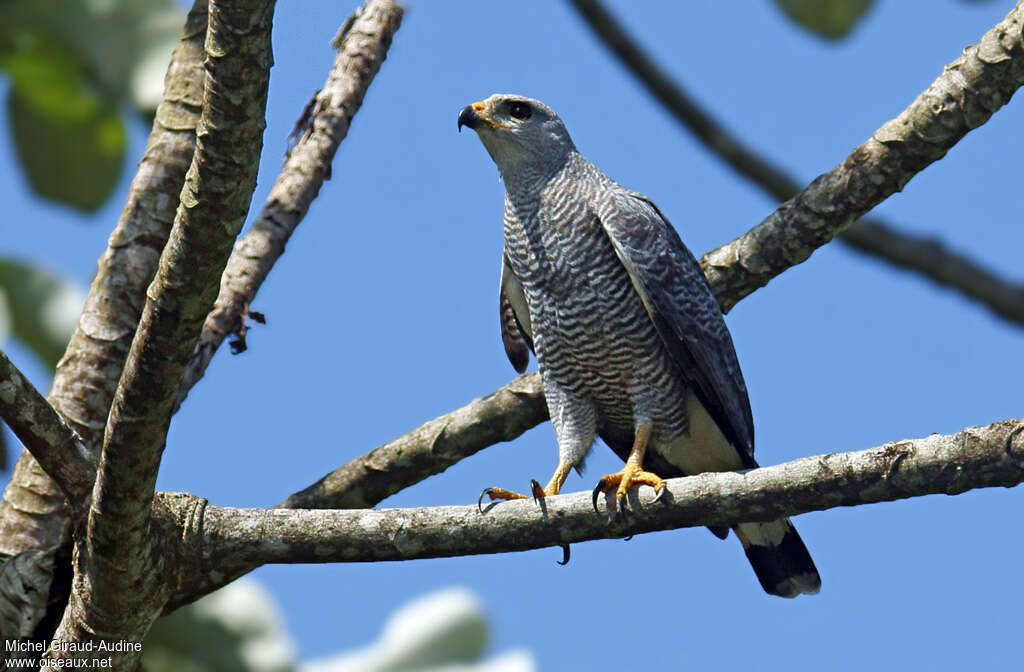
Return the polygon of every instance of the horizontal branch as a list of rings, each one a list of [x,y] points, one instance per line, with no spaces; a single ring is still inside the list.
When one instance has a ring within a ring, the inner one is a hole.
[[[207,506],[203,513],[203,554],[212,567],[282,563],[364,562],[457,556],[519,551],[676,528],[769,520],[842,506],[853,506],[934,494],[959,494],[972,489],[997,486],[1012,487],[1024,481],[1024,420],[1007,420],[984,427],[970,427],[957,433],[896,442],[858,452],[825,454],[746,472],[709,473],[667,481],[668,492],[655,504],[649,488],[631,501],[631,514],[623,519],[609,512],[606,501],[599,516],[592,507],[590,492],[548,497],[540,507],[528,499],[492,504],[481,514],[474,505],[381,510],[285,510],[241,509]]]
[[[673,116],[713,153],[736,171],[779,201],[785,201],[800,192],[800,184],[775,163],[746,144],[721,124],[647,54],[598,0],[571,0],[578,12],[598,37]],[[839,240],[860,253],[880,258],[897,267],[917,272],[938,284],[952,289],[982,304],[1004,319],[1024,326],[1024,286],[1007,280],[967,257],[929,239],[916,237],[877,219],[862,219],[839,234]]]

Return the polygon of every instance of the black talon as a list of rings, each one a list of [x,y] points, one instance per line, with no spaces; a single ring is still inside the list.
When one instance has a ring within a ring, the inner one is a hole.
[[[633,537],[635,535],[631,534],[626,537],[622,540],[627,542],[630,541]]]
[[[602,491],[602,487],[600,481],[594,489],[592,495],[592,504],[594,509],[596,513],[600,513],[597,504],[599,495]]]
[[[533,497],[534,503],[540,505],[540,499],[537,492],[543,493],[539,496],[542,497],[544,492],[538,481],[531,479],[531,493]]]
[[[481,493],[478,499],[478,510],[481,514],[483,513],[482,506],[482,501],[485,496],[489,496],[492,492],[494,488],[485,488]]]
[[[563,561],[556,561],[559,565],[563,566],[567,565],[570,559],[570,546],[567,544],[562,545],[563,555]]]
[[[660,501],[662,497],[667,489],[667,488],[664,484],[660,490],[656,491],[656,495],[651,502],[652,504]]]

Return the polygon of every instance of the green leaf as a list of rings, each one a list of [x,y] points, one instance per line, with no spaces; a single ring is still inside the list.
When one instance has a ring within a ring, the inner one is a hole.
[[[90,101],[86,96],[72,96],[66,103],[67,109],[57,111],[33,105],[32,97],[15,87],[8,93],[7,108],[17,156],[33,190],[40,196],[86,211],[97,210],[112,193],[122,170],[126,141],[123,123],[114,109],[97,100]]]
[[[26,345],[51,368],[55,368],[57,362],[62,355],[73,332],[84,301],[84,295],[76,286],[46,271],[21,262],[0,258],[0,308],[3,312],[0,321],[8,325],[13,336]]]
[[[103,92],[104,99],[115,106],[131,103],[144,112],[152,111],[158,103],[170,54],[179,38],[185,15],[177,0],[110,0],[83,2],[67,2],[63,0],[3,0],[0,4],[0,52],[6,42],[16,47],[28,35],[56,43],[74,55],[90,85]]]
[[[121,172],[126,143],[125,130],[115,108],[85,82],[82,66],[74,54],[60,43],[37,36],[21,36],[17,51],[7,56],[3,61],[13,83],[7,99],[8,114],[13,133],[16,153],[34,191],[42,196],[85,210],[92,210],[101,206],[113,189]]]
[[[185,15],[174,0],[105,0],[97,2],[66,2],[62,0],[0,0],[0,66],[9,73],[13,85],[6,101],[18,158],[36,194],[83,210],[95,210],[110,196],[122,171],[126,140],[120,111],[129,105],[150,116],[161,96],[163,75],[172,49],[178,38]]]
[[[811,32],[830,40],[839,40],[846,36],[871,7],[873,0],[776,0],[776,4],[795,22]]]

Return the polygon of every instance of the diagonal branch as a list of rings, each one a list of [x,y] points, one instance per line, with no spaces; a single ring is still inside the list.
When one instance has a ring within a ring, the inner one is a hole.
[[[102,255],[80,321],[57,368],[48,400],[80,437],[91,453],[98,455],[108,412],[145,300],[145,291],[156,270],[157,262],[168,235],[186,173],[193,154],[202,93],[203,42],[207,20],[207,0],[197,0],[184,25],[183,36],[172,56],[165,80],[164,97],[157,110],[147,147],[131,186],[126,205]],[[68,520],[63,493],[29,452],[21,454],[0,504],[0,552],[13,555],[32,548],[53,548],[67,538]]]
[[[18,437],[26,448],[62,489],[71,505],[84,507],[93,484],[95,467],[90,453],[74,431],[8,358],[4,353],[0,352],[0,416]]]
[[[156,478],[173,404],[186,366],[217,292],[217,283],[248,210],[258,170],[271,61],[272,0],[211,0],[206,44],[205,87],[195,153],[182,190],[178,212],[148,297],[110,412],[84,540],[76,544],[75,581],[71,599],[54,641],[59,643],[142,636],[162,607],[164,583],[152,578],[163,574],[164,558],[151,542],[150,514]],[[60,656],[53,648],[47,655]],[[122,664],[135,661],[130,655]]]
[[[393,36],[399,27],[403,11],[393,0],[371,0],[348,20],[335,39],[337,55],[324,87],[315,97],[312,112],[301,136],[291,150],[260,214],[250,229],[236,244],[223,275],[217,303],[206,319],[201,336],[181,386],[179,405],[202,376],[216,351],[227,336],[241,330],[251,302],[273,266],[284,251],[286,243],[305,215],[325,180],[331,176],[331,163],[340,144],[347,135],[352,119],[361,106],[364,96],[386,57]]]
[[[725,292],[731,298],[722,305],[727,309],[783,271],[806,260],[817,249],[890,195],[902,189],[916,174],[941,157],[971,130],[982,125],[1024,84],[1024,2],[1019,2],[1000,23],[984,34],[978,44],[966,47],[960,57],[945,67],[941,75],[896,118],[886,123],[836,167],[815,179],[804,191],[786,202],[754,229],[703,257],[701,263],[716,293]]]
[[[720,124],[677,82],[672,79],[628,34],[608,10],[597,0],[572,0],[573,6],[598,37],[673,116],[710,150],[739,173],[780,201],[791,198],[800,191],[800,184],[771,161],[744,143]],[[970,259],[944,247],[939,243],[902,232],[879,220],[861,220],[839,234],[839,239],[857,251],[880,258],[898,267],[918,272],[936,283],[953,289],[981,303],[1003,318],[1024,325],[1024,286],[1004,279]]]
[[[533,373],[521,376],[492,394],[424,424],[418,428],[349,462],[309,487],[288,497],[279,508],[369,508],[391,495],[434,474],[441,472],[461,460],[495,443],[512,440],[549,417],[541,386],[539,374]]]
[[[631,515],[621,518],[602,506],[603,516],[594,513],[589,492],[547,497],[541,507],[528,500],[498,503],[481,513],[473,506],[344,511],[238,509],[205,506],[200,542],[211,565],[218,568],[281,563],[366,562],[512,552],[684,527],[730,525],[835,508],[896,500],[932,494],[959,494],[972,489],[997,486],[1012,487],[1024,481],[1024,420],[1007,420],[984,427],[969,427],[957,433],[896,442],[863,451],[821,455],[745,472],[705,473],[697,476],[669,480],[663,503],[652,504],[649,488],[631,502]]]
[[[853,248],[880,258],[900,268],[918,271],[941,285],[954,288],[966,297],[976,300],[1004,319],[1024,325],[1024,285],[1007,281],[989,269],[958,253],[947,248],[940,240],[913,239],[874,219],[862,219],[840,234],[844,243]]]

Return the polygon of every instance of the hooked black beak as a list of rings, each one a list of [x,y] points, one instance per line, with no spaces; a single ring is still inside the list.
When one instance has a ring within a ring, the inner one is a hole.
[[[460,132],[463,125],[475,130],[481,119],[471,105],[463,108],[458,115],[458,129]]]

